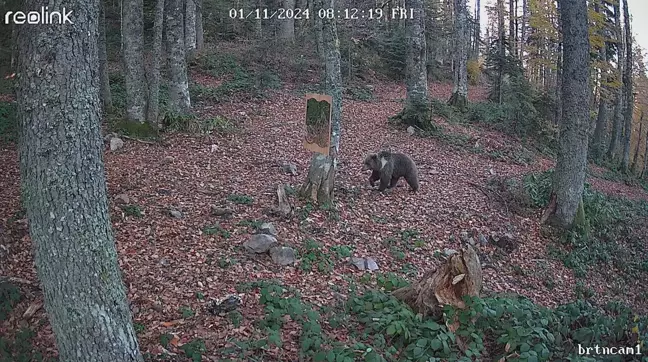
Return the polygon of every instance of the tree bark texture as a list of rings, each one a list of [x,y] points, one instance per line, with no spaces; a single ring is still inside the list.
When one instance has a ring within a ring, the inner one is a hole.
[[[185,36],[185,43],[187,56],[190,60],[192,58],[195,52],[196,48],[196,5],[195,0],[185,0],[185,20],[184,24],[185,28],[184,32]]]
[[[623,0],[623,11],[625,27],[625,48],[626,52],[625,61],[625,65],[622,78],[623,82],[624,94],[623,116],[624,120],[624,143],[622,163],[623,169],[629,171],[631,142],[632,132],[632,123],[634,105],[633,86],[633,65],[632,42],[632,35],[627,0]]]
[[[133,326],[125,288],[122,282],[108,208],[107,190],[103,160],[103,144],[100,132],[100,83],[98,45],[99,0],[77,1],[59,1],[52,10],[74,9],[74,24],[59,25],[29,25],[19,28],[19,70],[18,99],[20,127],[20,161],[22,188],[30,235],[34,245],[35,263],[44,298],[44,303],[56,340],[60,361],[85,362],[143,361]],[[39,9],[42,1],[27,0],[24,5],[29,9]]]
[[[505,39],[504,14],[504,0],[497,0],[498,31],[498,51],[500,58],[500,62],[505,56],[505,49],[504,45]],[[502,65],[500,66],[498,72],[498,104],[502,104],[503,100],[503,78],[504,74]]]
[[[184,35],[184,23],[183,0],[166,0],[165,8],[165,33],[167,45],[169,72],[169,94],[171,111],[177,114],[185,114],[190,112],[191,108],[186,61]]]
[[[597,117],[591,146],[592,148],[592,155],[595,160],[599,160],[603,156],[604,146],[604,139],[608,118],[607,112],[608,108],[608,103],[607,98],[610,90],[602,84],[599,91],[599,101]],[[606,63],[607,59],[606,45],[604,45],[599,51],[601,62]],[[607,77],[606,71],[600,70],[600,78]],[[599,6],[595,6],[596,12],[600,12]]]
[[[124,73],[126,96],[126,112],[128,120],[136,122],[145,122],[146,99],[145,82],[144,51],[143,22],[143,0],[123,0],[125,9],[123,13],[123,45]]]
[[[279,35],[281,39],[292,42],[294,41],[295,31],[295,23],[293,17],[287,17],[281,20],[280,25],[280,30]],[[295,0],[283,0],[283,8],[287,10],[292,8],[294,11],[295,5]]]
[[[462,109],[467,106],[468,89],[467,82],[467,66],[468,54],[467,50],[468,46],[468,14],[466,4],[466,0],[454,0],[455,6],[455,51],[454,55],[455,61],[453,92],[448,103]]]
[[[195,0],[196,6],[196,51],[201,52],[204,47],[204,38],[203,15],[203,0]]]
[[[617,160],[619,155],[618,155],[623,128],[623,103],[624,96],[623,85],[617,91],[615,101],[615,105],[612,132],[610,142],[607,153],[607,158],[610,160]],[[617,69],[619,76],[623,75],[624,59],[624,51],[623,34],[620,17],[620,6],[616,3],[614,6],[615,19],[616,41],[617,39],[618,52],[617,56],[618,60]]]
[[[559,149],[554,178],[553,191],[556,197],[555,209],[550,217],[550,223],[563,228],[571,227],[582,199],[587,163],[587,155],[589,124],[589,106],[590,102],[589,73],[590,68],[588,27],[587,16],[587,6],[585,0],[560,0],[560,11],[563,33],[563,74],[562,93],[563,101],[562,118],[560,124]]]
[[[105,113],[112,109],[112,100],[110,87],[109,74],[107,66],[107,56],[105,30],[105,7],[104,0],[100,0],[99,26],[98,54],[99,60],[100,84],[100,92],[103,112]]]
[[[481,40],[481,22],[480,11],[481,7],[480,0],[476,0],[475,7],[475,18],[474,37],[474,41],[472,59],[478,60],[479,56],[479,52]]]
[[[643,166],[640,174],[639,177],[642,178],[646,175],[646,171],[648,170],[648,132],[646,133],[645,142],[645,146],[643,156]],[[642,110],[640,118],[642,122],[644,118],[644,113]]]
[[[165,0],[156,0],[155,14],[153,32],[153,41],[151,59],[151,66],[149,78],[149,104],[147,110],[147,119],[148,123],[156,128],[160,128],[159,119],[159,101],[160,75],[162,52],[163,25]]]
[[[333,201],[335,176],[340,143],[342,106],[342,82],[339,43],[335,19],[322,19],[322,28],[323,48],[325,56],[325,77],[327,93],[332,96],[331,127],[331,149],[328,156],[314,153],[310,166],[306,182],[302,186],[300,193],[319,204],[329,203]],[[316,0],[316,9],[334,7],[334,0]]]

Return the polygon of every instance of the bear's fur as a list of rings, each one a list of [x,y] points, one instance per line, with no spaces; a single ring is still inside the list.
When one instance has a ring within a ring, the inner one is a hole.
[[[418,175],[418,171],[416,165],[410,157],[402,153],[383,150],[378,153],[373,153],[366,156],[363,165],[363,170],[371,170],[372,173],[369,179],[370,184],[373,188],[375,181],[380,180],[379,191],[383,191],[388,188],[394,188],[401,177],[404,177],[413,192],[417,192],[419,188]]]

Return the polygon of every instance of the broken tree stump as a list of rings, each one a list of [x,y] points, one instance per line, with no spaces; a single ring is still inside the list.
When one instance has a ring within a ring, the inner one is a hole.
[[[461,309],[466,307],[465,303],[462,298],[466,296],[479,296],[483,282],[481,265],[476,252],[472,246],[468,245],[466,249],[462,249],[459,253],[451,255],[442,266],[429,271],[418,281],[409,286],[398,289],[393,292],[393,296],[409,305],[414,311],[423,315],[437,317],[441,316],[444,305],[451,305]]]

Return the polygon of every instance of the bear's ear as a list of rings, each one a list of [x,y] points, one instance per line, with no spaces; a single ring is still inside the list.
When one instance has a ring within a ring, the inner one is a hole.
[[[371,155],[370,153],[370,158],[374,160],[377,160],[378,159],[378,155],[376,153],[372,153]]]

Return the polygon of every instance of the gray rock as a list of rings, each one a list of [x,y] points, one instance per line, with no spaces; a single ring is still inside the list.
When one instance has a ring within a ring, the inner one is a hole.
[[[468,232],[464,231],[462,232],[461,232],[460,236],[460,240],[463,242],[467,242],[469,237],[468,236]]]
[[[469,239],[468,237],[467,243],[472,246],[475,246],[475,242],[474,238],[470,237]]]
[[[110,140],[110,148],[111,152],[113,152],[123,148],[124,144],[123,140],[117,137],[112,137]]]
[[[282,171],[289,174],[296,175],[298,174],[296,165],[292,163],[286,163],[282,165]]]
[[[414,135],[415,133],[415,128],[413,126],[409,126],[407,129],[407,133],[410,135]]]
[[[271,235],[263,234],[256,234],[251,236],[251,238],[243,244],[244,248],[249,251],[260,254],[265,253],[277,244],[277,239]]]
[[[377,263],[374,258],[368,257],[367,258],[351,257],[351,262],[354,266],[360,270],[368,270],[372,271],[377,270],[379,269]]]
[[[179,219],[183,217],[182,213],[180,211],[172,209],[173,210],[169,210],[169,214],[173,217]]]
[[[212,215],[217,216],[222,216],[220,217],[227,216],[233,214],[233,210],[229,208],[225,207],[221,207],[214,205],[211,206],[211,211]]]
[[[295,260],[296,262],[295,252],[293,248],[282,246],[276,246],[269,249],[269,253],[274,263],[284,266],[294,264]]]
[[[115,202],[123,204],[130,204],[130,199],[128,195],[123,193],[115,196]]]
[[[264,223],[259,227],[259,231],[260,233],[270,235],[275,237],[279,234],[278,233],[275,227],[272,223]]]
[[[479,234],[478,237],[479,242],[481,245],[485,245],[488,244],[488,240],[487,239],[483,234]]]

